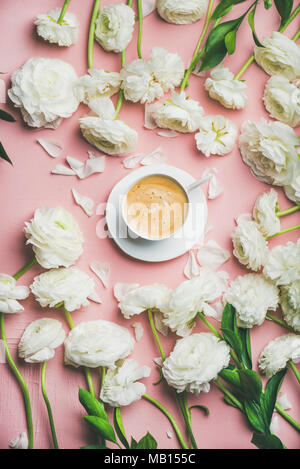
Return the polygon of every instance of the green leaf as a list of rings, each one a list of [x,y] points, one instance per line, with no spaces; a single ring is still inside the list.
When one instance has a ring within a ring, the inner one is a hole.
[[[190,407],[189,410],[196,408],[204,412],[207,416],[210,415],[210,411],[209,411],[208,407],[207,407],[203,405],[194,405]]]
[[[114,426],[116,433],[118,437],[126,449],[127,449],[131,448],[127,440],[123,424],[120,408],[116,407],[117,408],[114,408],[113,418]]]
[[[107,421],[108,421],[108,418],[102,402],[101,402],[88,391],[82,388],[79,388],[79,392],[78,394],[80,403],[81,403],[89,415],[99,417]]]
[[[205,50],[206,52],[220,44],[224,44],[225,37],[229,32],[234,30],[238,28],[240,25],[244,16],[244,15],[241,17],[225,22],[222,23],[213,28],[208,36],[205,46]]]
[[[262,434],[254,432],[252,438],[251,442],[258,448],[261,449],[284,449],[284,446],[280,439],[276,436],[272,434]]]
[[[277,398],[278,393],[285,375],[288,369],[285,368],[277,373],[269,379],[266,385],[265,390],[262,397],[262,403],[265,413],[268,425],[270,425],[273,413]]]
[[[221,327],[232,330],[238,330],[236,329],[235,318],[235,309],[231,304],[227,303],[224,308],[223,310],[222,317]]]
[[[252,400],[259,404],[260,404],[260,400],[262,392],[262,382],[259,376],[255,371],[251,370],[238,370],[238,371],[243,392],[247,399]]]
[[[156,449],[157,447],[157,442],[149,432],[147,432],[147,433],[137,444],[136,449]]]
[[[240,410],[238,406],[229,396],[225,395],[224,396],[224,400],[227,404],[236,408]]]
[[[7,112],[2,109],[0,109],[0,119],[3,120],[10,122],[15,122],[16,120],[11,114]]]
[[[266,10],[267,8],[267,10],[271,8],[272,6],[272,1],[270,0],[264,0],[264,5]]]
[[[224,16],[230,11],[231,11],[232,7],[236,4],[242,3],[247,0],[222,0],[217,6],[214,11],[211,18],[213,19],[211,20],[215,20]]]
[[[80,447],[80,449],[92,449],[90,450],[95,449],[107,449],[107,447],[106,446],[98,445],[88,445],[90,446]]]
[[[253,401],[245,399],[244,403],[244,407],[246,415],[251,425],[254,429],[260,433],[269,433],[269,430],[266,424],[261,411],[260,405]]]
[[[220,43],[215,46],[210,48],[205,54],[203,58],[201,64],[201,68],[200,66],[199,71],[202,71],[210,69],[214,67],[220,63],[224,58],[226,56],[227,50],[224,42]]]
[[[131,443],[130,448],[132,449],[136,449],[138,444],[136,440],[132,437],[131,438]]]
[[[274,0],[275,6],[280,15],[281,18],[281,22],[280,27],[284,25],[290,16],[293,6],[293,0]]]
[[[3,159],[11,164],[13,164],[11,160],[7,154],[1,142],[0,143],[0,158]]]
[[[248,369],[252,369],[252,354],[251,350],[250,333],[250,329],[244,328],[246,329],[240,328],[239,329],[239,334],[242,344],[242,349],[241,358],[242,362]]]
[[[103,438],[112,442],[117,443],[114,430],[107,420],[96,416],[84,416],[85,421],[91,426],[93,430],[97,433]]]
[[[242,391],[242,386],[240,381],[240,377],[237,369],[234,369],[232,370],[228,368],[221,370],[220,374],[219,372],[219,377],[220,377],[230,385],[240,391]]]
[[[256,33],[255,27],[254,20],[256,9],[256,4],[255,7],[251,11],[248,16],[248,22],[252,31],[253,38],[255,43],[258,47],[264,47],[262,43],[260,42]]]
[[[225,44],[228,54],[230,55],[234,53],[236,48],[236,35],[237,31],[236,29],[234,30],[229,32],[225,37]]]
[[[221,329],[223,336],[225,340],[229,345],[236,353],[239,359],[241,358],[242,349],[242,345],[241,341],[239,337],[235,332],[228,329],[224,329],[223,326]]]

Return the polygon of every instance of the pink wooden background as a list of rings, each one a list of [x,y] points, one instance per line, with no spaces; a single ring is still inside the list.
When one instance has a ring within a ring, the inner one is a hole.
[[[184,280],[183,271],[188,255],[164,263],[150,264],[133,260],[120,252],[111,239],[99,240],[96,234],[96,227],[101,217],[95,215],[90,218],[73,201],[72,188],[94,199],[96,204],[105,202],[115,183],[128,173],[119,157],[107,157],[105,173],[80,180],[76,178],[49,174],[57,163],[63,164],[67,155],[84,160],[92,148],[81,136],[77,119],[84,115],[87,108],[82,104],[73,116],[61,124],[57,130],[32,130],[24,126],[17,110],[8,103],[1,106],[13,113],[17,120],[14,124],[2,122],[0,130],[1,140],[14,163],[13,167],[0,160],[1,225],[0,230],[1,254],[1,271],[12,275],[32,257],[32,250],[25,246],[23,231],[24,222],[30,219],[35,209],[45,204],[52,207],[61,204],[72,213],[79,223],[85,238],[84,252],[76,265],[94,277],[88,266],[93,259],[111,264],[110,286],[106,290],[95,276],[97,290],[104,303],[100,306],[94,303],[73,314],[74,323],[100,318],[112,320],[133,330],[130,325],[138,320],[144,327],[143,339],[135,346],[133,357],[152,368],[151,376],[144,380],[148,394],[153,395],[171,410],[182,428],[182,420],[169,390],[165,384],[153,387],[158,375],[152,360],[159,355],[145,318],[135,316],[129,322],[120,315],[113,293],[114,282],[138,282],[143,285],[163,281],[170,287],[174,287]],[[174,139],[167,139],[143,128],[143,105],[125,103],[119,116],[139,132],[139,143],[136,153],[149,153],[160,145],[166,153],[169,163],[192,173],[195,177],[200,176],[206,167],[218,169],[218,177],[225,190],[219,198],[208,202],[208,223],[213,226],[206,239],[215,239],[223,248],[232,250],[230,234],[234,226],[234,216],[251,211],[256,197],[270,187],[257,181],[243,163],[237,147],[227,156],[206,158],[197,151],[193,135],[182,135]],[[78,44],[69,48],[61,48],[41,42],[34,32],[33,22],[38,13],[45,12],[61,3],[56,0],[2,0],[0,19],[1,42],[0,59],[1,78],[9,85],[10,74],[31,57],[56,57],[71,62],[79,76],[87,72],[87,33],[93,1],[72,0],[69,9],[80,18],[80,31]],[[64,366],[62,346],[48,364],[46,375],[47,391],[53,410],[59,444],[63,448],[76,448],[96,441],[81,418],[85,413],[77,398],[78,386],[86,387],[84,374],[82,370]],[[197,410],[192,411],[193,428],[200,448],[222,448],[251,449],[251,431],[240,412],[224,404],[222,394],[213,384],[210,393],[190,397],[190,404],[200,403],[210,408],[210,417]],[[25,328],[31,321],[44,316],[60,319],[68,333],[68,326],[60,312],[41,308],[31,295],[24,303],[25,313],[6,317],[6,332],[11,351],[28,385],[32,403],[36,448],[53,448],[46,410],[40,390],[40,365],[24,365],[16,356],[17,345]],[[203,87],[204,79],[191,76],[187,94],[200,102],[207,114],[224,114],[239,125],[246,120],[259,120],[261,116],[268,117],[262,102],[262,94],[267,75],[253,63],[243,77],[248,85],[249,104],[244,111],[226,110],[215,101],[209,99]],[[177,51],[188,65],[202,27],[203,20],[191,25],[179,26],[167,24],[154,13],[144,19],[142,49],[145,59],[153,46],[161,46],[173,52]],[[8,448],[9,441],[26,428],[26,423],[21,391],[7,364],[0,364],[0,448]],[[168,420],[149,403],[142,400],[122,410],[126,433],[138,440],[149,430],[157,440],[159,448],[179,448],[176,437],[169,439],[165,433],[170,427]],[[236,53],[224,61],[235,74],[252,52],[253,44],[249,26],[246,21],[239,31]],[[265,343],[286,331],[276,325],[267,321],[251,331],[254,364]],[[270,35],[271,31],[278,28],[279,18],[274,8],[266,13],[261,0],[256,17],[257,28],[260,35]],[[298,385],[294,376],[289,370],[282,387],[292,405],[291,415],[299,422],[300,410]],[[120,55],[106,53],[95,43],[94,61],[95,67],[119,71]],[[288,448],[299,448],[299,435],[279,416],[279,436]],[[55,160],[48,156],[36,140],[41,137],[57,140],[63,144],[63,154]],[[223,266],[232,278],[247,271],[233,258]],[[271,240],[270,247],[298,239],[299,233],[293,232]],[[35,265],[18,283],[28,285],[42,269]],[[136,58],[137,27],[126,56],[128,62]],[[167,353],[176,341],[175,334],[161,340]],[[287,216],[282,222],[283,228],[297,223],[299,214]],[[291,205],[281,189],[277,188],[283,210]],[[291,38],[300,25],[297,18],[285,33]],[[93,374],[96,390],[99,386],[99,374],[97,370]],[[195,332],[208,330],[198,323]],[[103,0],[102,6],[114,2]],[[219,323],[212,321],[218,328]]]

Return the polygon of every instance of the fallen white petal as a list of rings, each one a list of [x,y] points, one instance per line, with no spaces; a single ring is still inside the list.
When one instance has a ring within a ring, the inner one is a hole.
[[[277,402],[280,407],[284,410],[289,410],[293,407],[292,406],[288,400],[287,395],[286,393],[278,397]],[[275,409],[276,411],[276,408]]]
[[[94,261],[90,263],[90,268],[97,276],[102,282],[105,287],[108,288],[108,285],[110,273],[110,266],[108,263],[104,263],[99,261]]]
[[[144,155],[142,154],[136,154],[138,155],[133,155],[129,156],[124,159],[123,160],[123,164],[126,169],[131,169],[135,167],[139,162]]]
[[[165,154],[164,153],[162,148],[160,147],[157,148],[157,149],[152,152],[148,155],[143,158],[140,163],[143,165],[149,165],[154,164],[165,163],[167,159]]]
[[[79,172],[78,176],[81,180],[95,173],[102,173],[105,169],[105,156],[99,156],[97,157],[88,159],[85,163],[84,168],[80,171]]]
[[[139,287],[141,285],[137,284],[133,284],[117,282],[114,287],[114,295],[116,299],[120,302],[124,299],[127,294],[128,293],[133,290]]]
[[[153,130],[157,128],[157,126],[154,119],[153,118],[152,114],[149,111],[149,105],[147,104],[145,104],[144,113],[144,127],[149,130]]]
[[[0,79],[0,103],[6,103],[6,95],[7,97],[6,85],[4,81],[5,80]]]
[[[76,175],[75,171],[74,171],[70,168],[67,167],[63,165],[56,165],[51,171],[52,174],[65,175]]]
[[[74,199],[77,204],[78,205],[82,207],[82,208],[88,216],[92,216],[93,215],[94,207],[94,201],[90,198],[81,194],[79,194],[73,187],[72,191],[74,198]]]
[[[59,156],[61,153],[62,149],[62,145],[58,142],[44,139],[41,138],[37,140],[37,141],[51,157],[55,158]]]
[[[9,444],[10,448],[15,449],[28,449],[28,440],[27,433],[24,431],[19,435],[12,439]]]
[[[98,303],[102,303],[102,301],[99,296],[98,296],[96,292],[91,293],[88,297],[88,298],[94,302]]]
[[[145,17],[152,13],[156,8],[156,1],[154,0],[142,0],[141,5],[142,3],[142,9],[143,17]]]
[[[137,343],[142,338],[144,330],[142,324],[138,322],[136,322],[132,324],[133,329],[134,327],[135,336]]]
[[[200,269],[196,259],[194,251],[190,250],[188,254],[188,259],[184,269],[184,275],[189,279],[199,275]]]
[[[2,364],[6,363],[6,357],[4,343],[2,339],[0,339],[0,363]]]
[[[208,267],[212,269],[216,270],[231,257],[229,251],[223,249],[213,240],[209,240],[207,243],[199,247],[197,254],[197,258],[200,265],[204,267]]]
[[[212,175],[209,181],[208,190],[208,198],[210,199],[214,199],[218,197],[224,190],[223,186],[220,184],[215,174],[212,174]]]
[[[82,174],[84,167],[84,163],[81,161],[72,157],[68,156],[67,155],[66,160],[71,168],[75,173],[79,178]]]
[[[173,433],[169,428],[166,433],[168,438],[172,439],[171,438],[173,437]]]
[[[180,134],[174,130],[166,130],[164,131],[162,130],[157,132],[157,135],[168,138],[173,138],[178,136]]]
[[[204,312],[205,316],[213,317],[215,319],[221,322],[224,306],[221,300],[220,300],[212,304],[210,304],[204,303],[203,310],[203,314]]]
[[[277,415],[273,415],[270,426],[270,429],[271,433],[275,434],[275,436],[278,432],[279,428],[278,416]]]

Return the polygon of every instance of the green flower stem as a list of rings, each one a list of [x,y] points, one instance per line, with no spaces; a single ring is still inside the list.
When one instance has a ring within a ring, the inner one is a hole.
[[[141,47],[142,34],[143,24],[143,16],[141,0],[137,0],[138,14],[138,30],[137,49],[138,56],[140,59],[142,58]]]
[[[300,373],[296,367],[292,360],[289,360],[287,365],[291,368],[291,369],[295,375],[297,379],[299,384],[300,384]]]
[[[153,404],[154,405],[164,413],[169,420],[171,424],[183,449],[189,449],[189,448],[184,439],[176,422],[170,412],[159,402],[154,398],[147,394],[144,394],[142,397]]]
[[[95,0],[93,8],[92,13],[89,30],[88,41],[88,53],[87,51],[88,59],[88,66],[89,70],[94,68],[93,61],[93,51],[94,43],[95,29],[95,25],[100,6],[101,0]]]
[[[95,396],[95,392],[91,374],[90,369],[87,367],[85,367],[85,374],[89,390],[89,391],[94,398]],[[71,330],[72,329],[75,327],[73,320],[69,311],[64,307],[64,311],[67,322]]]
[[[65,15],[66,12],[69,4],[70,2],[70,0],[65,0],[59,17],[57,21],[58,24],[61,24]]]
[[[235,406],[242,412],[244,412],[244,409],[242,404],[228,389],[220,380],[221,379],[215,379],[214,382],[218,388],[222,391],[224,395],[228,397],[229,399],[233,404]]]
[[[204,48],[202,49],[200,53],[199,52],[202,43],[208,28],[211,21],[212,10],[213,6],[214,0],[210,0],[207,11],[206,18],[202,31],[197,44],[190,64],[187,70],[186,71],[181,84],[180,91],[183,91],[187,86],[189,77],[192,72],[197,64],[204,53]]]
[[[44,361],[42,365],[41,374],[41,387],[43,396],[47,409],[49,420],[51,431],[54,448],[55,449],[59,449],[54,423],[54,421],[51,406],[46,392],[45,379],[45,373],[47,362],[48,361]]]
[[[255,58],[254,54],[252,54],[245,63],[237,74],[235,75],[234,80],[240,79],[240,78],[248,67],[253,62]],[[279,30],[279,32],[283,33],[288,26],[290,24],[300,11],[300,6],[298,6],[292,13],[288,20],[286,22]],[[296,41],[300,34],[300,29],[293,38],[294,39],[291,40]]]
[[[279,325],[291,331],[294,331],[293,328],[292,328],[289,326],[282,320],[271,314],[272,313],[267,312],[266,317]]]
[[[280,211],[276,212],[276,216],[279,217],[287,215],[295,212],[299,210],[300,210],[300,206],[298,205],[296,205],[292,207],[283,211]]]
[[[4,313],[1,312],[0,317],[0,329],[6,356],[9,364],[17,379],[18,380],[22,390],[25,406],[26,415],[28,432],[28,449],[33,449],[33,427],[32,414],[29,394],[28,389],[26,383],[19,370],[14,362],[9,350],[5,332],[4,317]]]
[[[163,361],[164,361],[166,357],[164,351],[157,333],[156,329],[152,312],[149,308],[147,311],[150,325],[152,331],[157,345],[160,352],[161,357]]]
[[[276,411],[289,423],[290,423],[297,432],[300,433],[300,424],[295,420],[277,403],[276,402],[275,407]]]
[[[292,40],[295,42],[296,42],[300,35],[300,28],[294,36],[293,36]]]
[[[205,316],[202,312],[198,312],[198,316],[217,338],[224,340],[223,336],[217,331],[211,323],[207,320]],[[232,358],[236,364],[238,368],[244,368],[244,367],[240,362],[234,351],[231,348],[230,353],[230,354]]]
[[[34,256],[28,263],[15,274],[13,276],[16,281],[18,279],[27,272],[31,267],[31,266],[35,264],[36,260],[36,259]]]
[[[280,231],[272,235],[267,236],[265,239],[268,240],[279,235],[295,230],[300,228],[300,224],[298,224],[293,226]]]

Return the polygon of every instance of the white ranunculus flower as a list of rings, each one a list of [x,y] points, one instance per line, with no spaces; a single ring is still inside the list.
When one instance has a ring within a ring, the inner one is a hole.
[[[135,60],[127,64],[122,68],[120,73],[122,82],[121,87],[124,93],[125,99],[133,102],[149,103],[163,96],[164,92],[162,86],[154,76],[149,62],[142,59],[135,59]]]
[[[112,322],[103,320],[92,321],[80,323],[71,330],[65,341],[65,364],[75,366],[73,367],[86,366],[92,368],[97,368],[101,366],[115,367],[115,363],[119,360],[127,357],[133,350],[135,341],[127,329]]]
[[[95,29],[95,38],[100,45],[107,51],[120,52],[126,48],[132,39],[135,21],[135,16],[132,8],[122,3],[112,5],[107,5],[100,9],[99,14],[96,20]]]
[[[151,71],[155,78],[160,84],[164,92],[166,92],[179,86],[183,78],[185,72],[185,68],[184,63],[180,56],[176,53],[171,53],[164,49],[160,47],[153,47],[151,50],[148,63],[150,64]]]
[[[16,280],[11,276],[4,273],[0,273],[0,312],[7,313],[16,313],[24,311],[23,307],[18,300],[22,300],[28,297],[30,292],[28,287],[24,286],[17,286]]]
[[[216,100],[226,108],[233,109],[242,109],[246,106],[248,99],[244,92],[247,86],[244,82],[239,80],[235,80],[232,72],[222,64],[217,67],[211,71],[210,76],[206,79],[205,84],[205,88],[208,92],[210,97],[215,100]]]
[[[75,93],[79,101],[88,104],[92,99],[104,97],[110,97],[119,91],[121,82],[120,73],[116,72],[110,72],[100,69],[89,69],[88,74],[83,76],[79,78],[75,86]]]
[[[100,399],[112,407],[120,407],[129,405],[134,402],[138,401],[146,392],[146,388],[144,384],[139,382],[138,380],[149,376],[151,371],[150,367],[144,366],[138,368],[138,362],[133,359],[126,359],[116,363],[116,368],[109,368],[106,373],[104,381],[101,388]]]
[[[177,131],[183,133],[191,133],[196,131],[199,127],[204,113],[203,109],[198,102],[186,96],[184,92],[179,93],[173,92],[171,98],[163,101],[155,103],[149,106],[148,111],[150,116],[158,127]]]
[[[226,273],[221,271],[216,272],[208,268],[202,267],[199,275],[189,280],[182,282],[177,288],[173,290],[168,302],[160,309],[164,316],[163,323],[179,336],[185,336],[190,334],[198,312],[203,312],[205,315],[206,309],[210,306],[207,304],[212,302],[221,296],[227,288],[228,277]]]
[[[269,113],[271,117],[292,127],[297,127],[300,123],[300,80],[294,83],[290,82],[286,77],[273,75],[266,83],[264,92],[263,101],[266,109]]]
[[[74,86],[78,78],[72,66],[66,62],[59,59],[51,58],[31,58],[19,69],[12,74],[11,81],[11,87],[8,91],[8,96],[17,108],[20,108],[23,119],[31,127],[55,129],[60,123],[62,119],[70,117],[77,109],[79,102],[74,93]]]
[[[67,12],[65,14],[62,23],[58,24],[57,21],[59,18],[61,11],[62,10],[58,7],[51,10],[45,14],[39,14],[36,19],[34,23],[37,27],[37,34],[45,40],[59,45],[60,46],[70,46],[76,43],[78,39],[79,26],[79,22],[77,18],[73,13]]]
[[[202,332],[191,335],[178,340],[173,350],[163,363],[162,372],[169,386],[173,387],[179,392],[187,391],[198,395],[201,391],[207,393],[210,389],[210,381],[216,378],[220,371],[228,366],[230,358],[230,349],[226,342],[217,338],[211,333],[206,333]]]
[[[286,367],[288,361],[292,360],[291,361],[295,363],[300,363],[300,336],[295,334],[289,333],[278,337],[268,343],[261,353],[258,362],[259,368],[262,373],[266,375],[267,378],[269,378],[276,374],[277,372]]]
[[[292,40],[280,32],[272,31],[272,38],[264,38],[262,42],[264,47],[255,46],[254,51],[255,59],[259,66],[269,75],[280,75],[286,77],[289,81],[300,77],[300,47]]]
[[[227,302],[233,306],[236,310],[238,326],[242,328],[251,328],[256,325],[261,325],[264,321],[268,311],[276,311],[279,300],[279,290],[271,281],[267,279],[261,274],[249,273],[251,274],[242,275],[233,280],[230,285],[223,298]]]
[[[256,271],[260,270],[263,265],[264,267],[268,254],[268,249],[267,244],[263,235],[259,230],[257,225],[254,221],[240,220],[231,235],[233,244],[233,253],[240,263],[252,270]]]
[[[26,244],[31,244],[38,263],[43,267],[47,269],[59,267],[69,267],[75,263],[82,253],[83,236],[81,232],[78,224],[71,214],[61,206],[50,208],[44,206],[35,210],[33,218],[28,222],[26,222],[24,230],[27,240]]]
[[[63,343],[65,339],[65,332],[60,321],[50,318],[41,318],[30,323],[25,330],[18,345],[18,356],[28,363],[41,363],[54,357],[55,353],[55,349]]]
[[[88,299],[97,300],[97,296],[95,292],[95,287],[94,280],[84,272],[74,267],[64,268],[52,269],[35,277],[33,282],[30,288],[36,299],[42,307],[47,307],[53,308],[59,305],[63,306],[70,312],[85,306],[89,305]]]
[[[285,322],[297,332],[300,332],[300,279],[291,283],[280,288],[280,300],[282,312]]]
[[[278,196],[277,192],[273,188],[269,192],[265,192],[258,197],[255,202],[253,210],[253,218],[257,224],[258,228],[264,236],[271,236],[280,231],[280,218],[276,216],[276,211],[278,204]]]
[[[79,119],[81,132],[85,139],[92,145],[101,151],[109,155],[122,155],[133,152],[138,143],[138,136],[137,132],[124,122],[118,119],[112,119],[103,117],[85,116]]]
[[[287,285],[295,281],[300,279],[300,237],[296,243],[290,241],[285,245],[279,245],[274,247],[269,253],[265,262],[263,271],[264,275],[270,279],[278,285]]]
[[[166,21],[170,23],[177,24],[190,24],[200,19],[205,14],[208,4],[208,0],[186,0],[183,2],[180,0],[157,0],[156,4],[159,15]]]
[[[234,122],[220,115],[206,116],[202,117],[199,128],[199,131],[195,135],[197,149],[201,151],[208,158],[211,154],[222,156],[229,153],[233,148],[235,144],[237,136],[237,128]]]
[[[292,177],[292,179],[289,184],[284,186],[283,188],[286,195],[290,200],[294,202],[298,205],[300,205],[300,161],[298,161]]]
[[[171,291],[169,288],[162,284],[155,283],[155,284],[148,285],[136,288],[129,291],[121,300],[118,305],[122,314],[127,319],[134,315],[140,314],[148,309],[152,309],[161,310],[165,305],[168,302]]]
[[[298,144],[298,139],[293,129],[289,126],[283,123],[276,121],[271,121],[267,122],[264,118],[258,123],[248,121],[244,122],[241,127],[241,133],[239,139],[239,147],[244,163],[249,166],[254,176],[262,182],[274,185],[283,186],[289,184],[292,179],[294,171],[298,163],[298,157],[296,147]]]

